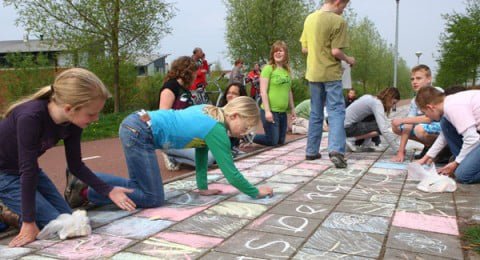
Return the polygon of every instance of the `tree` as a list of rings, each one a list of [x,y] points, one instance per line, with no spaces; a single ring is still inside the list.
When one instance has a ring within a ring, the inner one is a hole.
[[[113,77],[114,107],[115,112],[119,111],[120,90],[119,86],[120,80],[120,68],[121,62],[127,60],[133,55],[141,53],[148,53],[158,44],[160,39],[171,30],[168,25],[168,21],[173,17],[174,13],[171,5],[162,0],[51,0],[26,0],[22,1],[4,0],[4,4],[13,6],[18,10],[19,16],[17,22],[33,33],[37,33],[64,45],[69,49],[79,51],[96,49],[99,55],[107,57],[113,65],[111,73]]]
[[[445,86],[449,86],[453,84],[470,84],[475,85],[479,74],[480,60],[480,0],[467,0],[467,6],[465,14],[457,13],[447,14],[442,17],[446,20],[446,28],[440,39],[440,57],[438,60],[440,66],[436,79],[436,83]]]
[[[246,64],[252,64],[256,62],[260,62],[264,63],[268,62],[270,49],[271,45],[277,40],[282,40],[287,43],[292,67],[297,68],[304,66],[304,60],[301,51],[301,46],[299,41],[303,28],[304,19],[313,8],[313,1],[309,0],[224,0],[227,9],[226,28],[226,38],[228,46],[228,55],[232,61],[237,59],[242,58]]]

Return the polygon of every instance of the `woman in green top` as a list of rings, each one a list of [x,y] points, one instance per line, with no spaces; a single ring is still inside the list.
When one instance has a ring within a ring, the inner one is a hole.
[[[284,144],[287,130],[287,111],[289,106],[292,114],[292,119],[296,118],[292,91],[291,89],[292,83],[290,75],[289,59],[287,45],[282,41],[276,41],[272,46],[270,53],[270,58],[269,62],[262,70],[260,78],[260,90],[262,101],[261,118],[265,133],[266,134],[256,135],[253,142],[264,145],[273,146],[280,144]]]

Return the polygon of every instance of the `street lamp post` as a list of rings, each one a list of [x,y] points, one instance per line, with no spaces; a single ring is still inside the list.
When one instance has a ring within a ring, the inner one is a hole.
[[[419,63],[420,57],[422,54],[422,52],[421,51],[417,51],[415,54],[417,57],[417,65],[421,63]]]
[[[394,74],[393,85],[396,89],[397,85],[397,75],[398,57],[398,32],[399,14],[399,1],[401,0],[395,0],[396,2],[396,19],[395,38],[395,44],[394,63]]]

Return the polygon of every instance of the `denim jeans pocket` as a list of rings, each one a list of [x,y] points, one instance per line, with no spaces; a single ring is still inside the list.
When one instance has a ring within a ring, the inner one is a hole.
[[[127,147],[130,147],[136,144],[140,134],[140,130],[133,127],[124,123],[120,124],[120,129],[119,134],[122,144]]]

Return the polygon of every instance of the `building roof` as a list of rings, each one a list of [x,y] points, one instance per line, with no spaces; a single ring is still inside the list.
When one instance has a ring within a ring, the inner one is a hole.
[[[137,56],[133,57],[133,61],[136,66],[146,66],[154,62],[159,59],[167,57],[170,54],[144,54],[142,55],[135,55]]]
[[[26,40],[28,41],[20,40],[12,40],[8,41],[0,41],[0,53],[7,53],[30,52],[50,52],[65,51],[67,48],[57,45],[53,44],[53,46],[51,41],[43,40]]]

